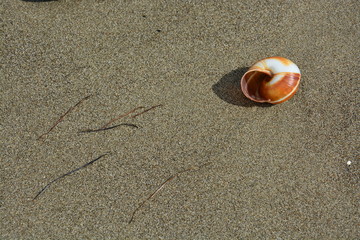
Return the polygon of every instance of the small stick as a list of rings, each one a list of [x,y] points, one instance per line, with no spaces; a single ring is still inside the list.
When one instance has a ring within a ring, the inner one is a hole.
[[[210,164],[208,163],[207,163],[195,168],[194,166],[179,172],[174,175],[173,175],[170,177],[165,181],[147,198],[142,202],[141,203],[133,212],[131,218],[128,223],[130,224],[133,220],[136,213],[140,208],[144,206],[144,204],[156,195],[164,186],[175,178],[184,173],[193,170],[198,170],[206,165]]]
[[[50,129],[46,132],[37,138],[37,140],[39,140],[46,136],[48,134],[62,121],[63,121],[63,120],[67,114],[68,114],[72,111],[79,105],[84,101],[91,97],[93,95],[89,95],[85,97],[78,102],[78,103],[71,107],[61,116],[60,117]]]
[[[105,128],[115,121],[119,120],[119,119],[124,117],[136,111],[136,110],[144,108],[145,107],[139,106],[141,107],[138,107],[130,111],[115,118],[111,120],[99,129],[103,129]]]
[[[87,163],[82,166],[68,172],[60,176],[48,183],[45,187],[41,189],[33,199],[34,200],[47,189],[49,186],[62,178],[66,177],[66,176],[70,175],[75,172],[92,164],[101,158],[109,154],[110,153],[106,153]]]
[[[137,125],[128,123],[123,123],[109,127],[105,128],[93,129],[88,129],[80,131],[79,133],[88,133],[95,132],[104,131],[116,128],[120,126],[127,126],[135,128],[140,128]]]
[[[158,104],[160,105],[156,105],[149,108],[145,110],[144,111],[130,117],[133,118],[134,118],[146,112],[158,107],[162,106],[162,104]]]

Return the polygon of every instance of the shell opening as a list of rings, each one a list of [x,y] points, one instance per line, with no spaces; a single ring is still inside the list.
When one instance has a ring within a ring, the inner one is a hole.
[[[270,72],[266,71],[252,70],[254,71],[249,71],[243,75],[241,82],[241,89],[245,96],[257,102],[269,102],[272,100],[263,97],[262,95],[261,97],[261,88],[263,84],[270,81],[272,76]]]

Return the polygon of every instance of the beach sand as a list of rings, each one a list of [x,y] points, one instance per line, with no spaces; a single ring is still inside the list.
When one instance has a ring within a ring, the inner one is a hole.
[[[360,175],[359,148],[359,71],[360,5],[358,1],[254,1],[100,1],[63,0],[41,2],[37,1],[3,0],[2,5],[1,143],[1,239],[359,239],[359,192]],[[260,59],[272,56],[282,56],[290,59],[298,65],[302,73],[301,86],[296,95],[287,102],[278,105],[256,104],[245,98],[239,89],[239,80],[249,66]],[[85,129],[99,128],[112,119],[140,106],[137,112],[162,104],[132,119],[133,114],[118,120],[113,124],[126,124],[110,130],[91,133],[78,133]],[[110,153],[90,165],[53,183],[33,201],[34,196],[52,180],[106,153]],[[42,140],[37,140],[71,107],[87,95],[92,95],[73,109]],[[134,214],[133,222],[129,223],[134,210],[172,176],[170,180]],[[196,169],[177,174],[192,167]]]

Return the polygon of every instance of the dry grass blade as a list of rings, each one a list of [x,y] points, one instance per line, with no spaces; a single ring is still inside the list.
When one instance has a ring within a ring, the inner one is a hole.
[[[140,115],[153,109],[159,107],[163,105],[161,104],[157,105],[156,105],[149,108],[145,110],[144,111],[130,117],[133,118],[134,118]]]
[[[71,107],[61,116],[60,117],[53,125],[49,130],[37,138],[37,140],[39,140],[43,138],[53,130],[65,117],[67,115],[72,111],[84,101],[91,97],[93,95],[89,95],[85,97],[78,102],[78,103]]]
[[[207,163],[197,167],[191,167],[182,171],[181,171],[170,177],[159,186],[151,195],[142,202],[140,204],[133,212],[130,219],[128,223],[130,224],[133,220],[136,213],[144,206],[146,202],[153,198],[165,185],[180,175],[186,172],[194,170],[196,171],[203,167],[207,165],[209,165],[209,163]]]
[[[100,128],[100,129],[104,129],[108,127],[109,125],[115,121],[116,121],[126,116],[127,116],[132,113],[139,109],[145,108],[141,106],[139,107],[138,107],[130,111],[115,118],[111,120]]]
[[[34,200],[38,198],[40,194],[41,194],[52,184],[59,180],[61,180],[60,179],[72,174],[73,173],[82,169],[92,164],[100,159],[105,156],[109,154],[110,153],[106,153],[89,162],[79,167],[64,174],[56,178],[48,183],[45,187],[41,189],[33,199]]]
[[[82,130],[78,133],[90,133],[94,132],[105,131],[110,130],[116,128],[120,126],[126,126],[135,128],[139,128],[140,127],[134,124],[126,123],[123,123],[109,127],[97,129],[90,129]]]

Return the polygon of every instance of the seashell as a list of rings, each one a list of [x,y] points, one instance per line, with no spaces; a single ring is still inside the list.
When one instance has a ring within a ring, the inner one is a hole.
[[[243,76],[241,80],[241,87],[242,91],[246,97],[256,102],[266,102],[276,104],[284,102],[290,99],[295,94],[299,87],[301,75],[299,68],[291,60],[281,57],[276,56],[263,59],[257,62],[252,66],[249,69]]]

